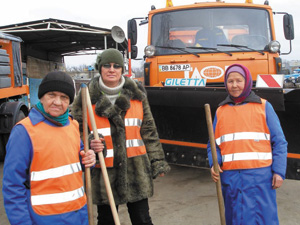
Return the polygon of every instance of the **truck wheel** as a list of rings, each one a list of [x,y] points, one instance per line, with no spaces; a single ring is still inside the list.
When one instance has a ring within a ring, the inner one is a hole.
[[[0,139],[0,162],[4,161],[5,155],[6,154],[5,145],[3,143],[3,138],[1,134]]]
[[[4,161],[4,160],[6,153],[6,145],[8,141],[9,137],[9,134],[4,134],[0,135],[0,162]],[[26,117],[23,111],[21,109],[18,113],[18,114],[16,118],[16,123],[25,118]]]
[[[21,110],[20,110],[17,117],[16,122],[17,123],[21,120],[25,118],[26,117],[23,111]]]

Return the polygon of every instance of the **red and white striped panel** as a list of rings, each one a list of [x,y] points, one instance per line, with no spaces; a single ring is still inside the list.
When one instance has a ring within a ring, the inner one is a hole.
[[[276,75],[267,74],[263,75],[259,75],[257,76],[256,87],[277,88],[282,88],[283,86],[284,79],[284,75]]]

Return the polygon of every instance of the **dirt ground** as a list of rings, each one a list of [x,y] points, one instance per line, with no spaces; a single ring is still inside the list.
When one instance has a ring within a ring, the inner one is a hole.
[[[160,225],[219,225],[220,221],[218,211],[218,207],[215,184],[211,180],[209,170],[176,166],[172,165],[172,169],[170,173],[164,177],[155,179],[155,193],[153,197],[149,199],[150,211],[154,225]],[[280,224],[285,225],[294,225],[299,224],[300,218],[300,181],[285,180],[284,184],[277,192],[277,198]],[[119,209],[119,214],[121,225],[129,225],[131,224],[129,219],[126,206],[122,205]],[[3,198],[1,190],[0,199],[0,225],[9,225],[3,205]],[[3,163],[0,163],[0,186],[2,191]],[[96,219],[96,207],[94,207],[94,216]]]

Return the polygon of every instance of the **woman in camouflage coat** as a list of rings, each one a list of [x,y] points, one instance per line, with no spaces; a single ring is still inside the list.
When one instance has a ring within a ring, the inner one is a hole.
[[[165,160],[164,153],[158,135],[155,124],[146,95],[145,89],[141,85],[129,78],[122,75],[124,65],[121,53],[115,49],[107,49],[97,59],[97,66],[101,75],[92,79],[88,86],[92,104],[95,105],[94,115],[108,119],[110,125],[111,137],[113,144],[113,167],[107,169],[114,198],[116,205],[127,204],[132,224],[152,224],[149,213],[148,198],[153,195],[153,180],[158,176],[162,176],[170,170],[170,168]],[[143,117],[142,123],[140,127],[140,134],[146,150],[145,154],[143,154],[133,157],[127,157],[125,124],[124,119],[127,112],[130,109],[132,100],[137,100],[142,103]],[[104,183],[102,176],[101,169],[96,167],[92,171],[92,185],[93,201],[98,207],[98,224],[114,224]],[[72,113],[75,119],[79,122],[81,131],[82,127],[81,91],[72,105]],[[104,150],[104,157],[106,153]]]

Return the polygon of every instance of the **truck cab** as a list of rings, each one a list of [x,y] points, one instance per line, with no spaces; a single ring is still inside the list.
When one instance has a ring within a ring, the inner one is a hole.
[[[282,73],[280,53],[280,43],[276,41],[272,8],[268,5],[258,5],[246,3],[242,4],[238,4],[219,2],[209,2],[205,3],[196,3],[192,5],[172,7],[150,11],[149,16],[149,28],[148,45],[145,50],[146,52],[146,61],[149,65],[151,76],[148,77],[149,73],[145,74],[145,84],[151,86],[166,82],[166,78],[205,78],[208,86],[215,86],[223,82],[223,78],[224,72],[228,66],[234,63],[240,62],[251,70],[254,82],[258,74],[278,74]]]

